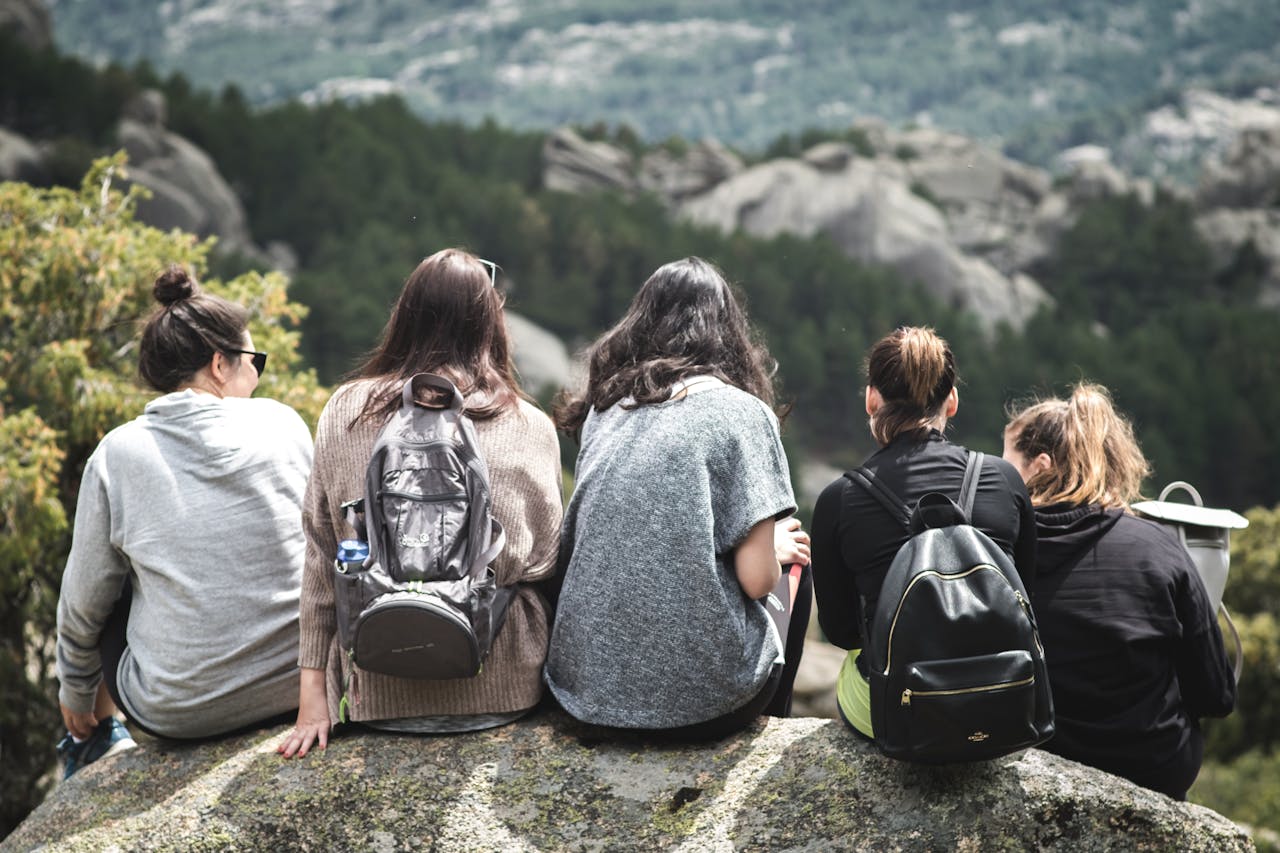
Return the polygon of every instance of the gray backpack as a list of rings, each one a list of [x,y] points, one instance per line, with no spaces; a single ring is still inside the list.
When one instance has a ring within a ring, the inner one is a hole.
[[[348,503],[348,517],[361,539],[369,541],[369,556],[361,563],[336,563],[335,594],[339,643],[357,667],[366,671],[414,679],[450,679],[476,676],[502,624],[513,590],[497,588],[491,563],[504,547],[504,531],[493,515],[489,479],[471,420],[462,411],[464,400],[451,381],[425,372],[404,383],[401,406],[379,433],[367,470],[365,499]],[[415,403],[415,391],[424,386],[445,392],[447,408],[432,408]]]

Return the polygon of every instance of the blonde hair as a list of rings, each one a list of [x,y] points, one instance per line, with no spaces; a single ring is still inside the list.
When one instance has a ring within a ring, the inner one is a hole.
[[[887,445],[901,434],[925,429],[942,413],[948,396],[958,380],[954,356],[947,342],[928,327],[901,327],[883,338],[872,347],[867,358],[867,383],[879,392],[883,403],[870,422],[872,435],[881,446]]]
[[[1073,505],[1098,504],[1104,507],[1124,507],[1139,496],[1142,481],[1151,472],[1129,421],[1114,408],[1108,390],[1100,384],[1079,383],[1067,401],[1055,398],[1037,402],[1011,414],[1011,419],[1005,430],[1015,449],[1029,460],[1044,452],[1050,457],[1051,467],[1030,477],[1025,485],[1034,505],[1068,503]]]

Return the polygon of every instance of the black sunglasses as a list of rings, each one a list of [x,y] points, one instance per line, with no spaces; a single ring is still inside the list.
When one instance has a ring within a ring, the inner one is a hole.
[[[267,359],[267,353],[258,351],[234,350],[232,352],[243,354],[249,354],[253,356],[252,360],[252,364],[259,378],[264,371]]]

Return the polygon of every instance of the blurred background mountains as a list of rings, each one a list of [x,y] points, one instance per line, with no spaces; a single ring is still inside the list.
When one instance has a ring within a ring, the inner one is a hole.
[[[283,2],[263,0],[56,0],[52,5],[56,40],[64,50],[97,62],[146,60],[164,73],[179,71],[195,84],[214,89],[235,83],[251,104],[396,93],[419,115],[477,123],[489,116],[514,129],[541,129],[588,120],[627,125],[647,141],[710,136],[745,150],[761,151],[780,136],[807,128],[841,129],[856,119],[877,115],[893,125],[937,126],[972,136],[1026,162],[1048,166],[1058,151],[1084,143],[1111,146],[1121,167],[1144,173],[1182,167],[1197,143],[1212,142],[1211,116],[1191,116],[1187,127],[1176,127],[1186,88],[1206,89],[1233,97],[1272,96],[1280,71],[1280,8],[1271,0],[1083,0],[1047,4],[1033,0],[786,3],[778,0],[709,0],[700,3],[591,0],[452,2],[407,0]]]
[[[165,2],[0,0],[0,177],[75,187],[95,157],[124,148],[132,179],[152,192],[138,209],[145,223],[218,239],[212,274],[281,268],[292,276],[291,296],[308,307],[299,350],[325,383],[336,382],[374,342],[402,280],[421,256],[459,243],[502,264],[522,375],[544,400],[570,380],[570,354],[615,321],[649,272],[671,258],[696,252],[718,262],[742,288],[779,364],[782,392],[796,404],[788,439],[804,496],[871,450],[860,407],[861,361],[867,345],[899,323],[935,324],[959,352],[965,404],[954,428],[958,439],[997,452],[1006,404],[1087,378],[1107,384],[1135,419],[1159,481],[1190,478],[1214,501],[1240,507],[1280,500],[1280,446],[1270,436],[1280,414],[1280,15],[1274,0],[1009,2],[781,3],[484,2],[177,0]]]

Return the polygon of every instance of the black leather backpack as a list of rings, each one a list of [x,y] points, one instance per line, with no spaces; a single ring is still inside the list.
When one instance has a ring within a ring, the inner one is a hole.
[[[927,494],[911,509],[868,470],[862,467],[846,475],[869,491],[912,535],[895,556],[881,589],[859,665],[869,679],[872,724],[878,748],[892,758],[923,763],[944,763],[990,759],[1046,741],[1054,733],[1053,708],[1043,650],[1027,592],[1008,556],[970,521],[983,455],[970,451],[958,504],[940,493]]]

